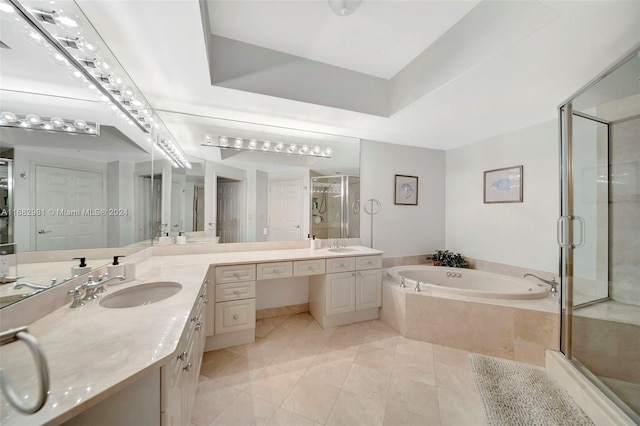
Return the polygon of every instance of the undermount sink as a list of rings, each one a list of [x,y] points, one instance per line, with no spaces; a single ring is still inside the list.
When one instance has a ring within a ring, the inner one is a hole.
[[[332,248],[328,249],[328,251],[338,253],[353,253],[362,251],[361,249],[355,248],[343,247],[341,248]]]
[[[115,292],[104,297],[100,300],[99,304],[106,308],[127,308],[151,304],[168,298],[178,293],[182,289],[182,285],[176,282],[152,282],[135,286]]]

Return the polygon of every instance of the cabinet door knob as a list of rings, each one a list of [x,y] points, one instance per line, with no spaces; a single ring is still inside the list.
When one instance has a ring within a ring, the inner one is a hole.
[[[189,372],[192,366],[191,362],[190,362],[186,364],[183,368],[186,372]]]
[[[236,288],[233,292],[236,296],[239,295],[239,292]]]
[[[185,351],[184,351],[178,355],[177,358],[179,360],[183,361],[185,360],[187,356],[187,352]]]
[[[234,320],[238,320],[238,314],[234,314],[233,317]]]

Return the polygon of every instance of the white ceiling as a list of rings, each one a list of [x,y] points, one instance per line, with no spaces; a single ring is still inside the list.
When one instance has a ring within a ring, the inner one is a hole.
[[[325,1],[294,0],[282,1],[208,1],[210,33],[216,35],[363,73],[387,79],[391,78],[474,7],[480,1],[363,1],[351,15],[344,17],[336,16]]]
[[[281,13],[283,2],[234,0],[208,3],[220,13],[220,22],[203,27],[198,0],[75,0],[153,107],[157,109],[186,152],[197,157],[202,157],[199,134],[203,128],[203,119],[225,119],[429,148],[450,149],[557,117],[557,106],[640,40],[640,5],[639,1],[543,1],[534,3],[549,9],[554,18],[549,24],[527,36],[513,41],[498,51],[487,52],[462,72],[441,76],[438,85],[389,118],[211,85],[205,43],[205,30],[301,56],[389,78],[450,26],[456,24],[475,4],[466,2],[400,1],[363,1],[359,10],[347,17],[334,16],[325,0],[294,1]],[[480,34],[478,28],[468,28],[469,35]],[[450,60],[455,61],[459,52],[452,50]],[[338,33],[348,40],[340,44]],[[445,10],[445,17],[432,20]],[[434,62],[434,71],[442,65]],[[169,119],[178,113],[181,119]]]

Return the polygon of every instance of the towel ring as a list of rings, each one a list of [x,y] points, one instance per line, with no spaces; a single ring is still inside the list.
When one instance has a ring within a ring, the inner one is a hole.
[[[46,402],[49,391],[49,373],[46,359],[35,337],[27,332],[27,327],[20,327],[20,328],[8,330],[0,334],[0,346],[6,344],[19,340],[23,341],[30,350],[35,362],[39,375],[39,396],[35,403],[31,406],[22,403],[22,398],[19,397],[0,368],[0,387],[10,405],[20,412],[27,414],[32,414],[40,410]]]

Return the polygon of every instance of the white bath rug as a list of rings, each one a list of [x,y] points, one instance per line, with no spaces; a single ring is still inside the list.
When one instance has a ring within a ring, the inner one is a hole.
[[[569,395],[550,375],[543,370],[525,366],[511,361],[501,360],[477,354],[469,354],[475,379],[485,408],[489,425],[512,426],[526,425],[531,426],[564,426],[593,425],[593,423]]]

